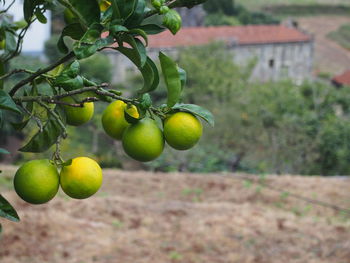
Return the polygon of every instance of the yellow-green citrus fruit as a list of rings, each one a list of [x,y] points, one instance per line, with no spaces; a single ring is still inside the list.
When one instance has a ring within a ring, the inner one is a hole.
[[[60,173],[60,181],[61,187],[65,193],[69,196],[73,198],[79,199],[83,199],[87,198],[91,196],[97,192],[101,186],[103,178],[102,171],[100,167],[97,162],[90,158],[86,157],[77,157],[68,162],[66,165],[64,165]]]
[[[115,139],[120,140],[121,140],[124,132],[126,128],[130,125],[125,119],[124,111],[127,106],[127,104],[122,101],[118,100],[117,100],[113,102],[104,110],[102,117],[102,124],[105,131],[108,135]],[[135,106],[131,106],[128,110],[128,113],[133,117],[138,119],[139,115],[136,107]]]
[[[122,143],[124,150],[130,157],[136,160],[143,162],[151,161],[157,158],[162,152],[164,148],[164,139],[163,134],[161,130],[157,125],[155,121],[149,118],[146,118],[141,120],[134,124],[131,124],[125,131],[123,136]]]
[[[169,145],[175,149],[180,150],[186,150],[192,148],[199,140],[202,134],[202,125],[200,121],[193,115],[189,113],[183,112],[178,112],[171,115],[165,119],[164,124],[164,136],[166,141]]]
[[[110,1],[102,0],[99,5],[100,7],[100,11],[103,12],[107,10],[111,5]]]
[[[79,22],[79,21],[72,11],[67,8],[64,11],[64,22],[65,20],[66,24],[70,24]]]
[[[14,178],[14,188],[17,194],[25,201],[32,204],[41,204],[45,203],[49,201],[57,194],[59,187],[59,175],[56,167],[47,159],[41,160],[34,160],[27,162],[20,167],[17,171]]]
[[[78,126],[86,123],[92,118],[94,111],[94,103],[92,102],[87,102],[83,104],[83,107],[75,107],[67,105],[63,105],[64,110],[66,114],[66,118],[67,124],[74,126]],[[73,98],[71,97],[67,97],[60,99],[64,102],[72,104],[77,104]]]

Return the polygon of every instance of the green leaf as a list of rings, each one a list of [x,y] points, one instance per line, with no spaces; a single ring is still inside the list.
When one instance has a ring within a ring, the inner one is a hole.
[[[136,7],[134,11],[130,17],[126,20],[124,25],[129,28],[132,28],[139,27],[144,18],[145,12],[146,4],[145,0],[138,0],[137,3]]]
[[[25,21],[29,23],[31,20],[31,18],[33,15],[34,10],[36,5],[36,1],[34,0],[24,0],[23,7],[24,17]]]
[[[119,19],[123,18],[122,17],[122,11],[124,0],[112,0],[110,1],[111,3],[111,7],[113,11],[113,13],[112,18]]]
[[[61,87],[66,91],[70,91],[82,88],[84,87],[84,82],[83,78],[79,75],[74,78],[60,79],[59,79],[54,82],[55,86]]]
[[[12,99],[8,94],[8,93],[3,90],[0,90],[0,109],[8,110],[21,114],[21,112],[17,107],[15,103]]]
[[[122,41],[127,43],[136,51],[137,57],[136,57],[137,59],[135,64],[139,67],[143,67],[146,62],[147,58],[146,49],[142,42],[138,39],[133,37],[130,35],[125,35],[122,39]]]
[[[64,37],[67,36],[71,37],[73,39],[77,40],[81,39],[84,35],[84,31],[80,24],[78,23],[74,23],[67,25],[63,30],[59,39],[57,46],[60,52],[64,53],[68,53],[68,48],[64,42]]]
[[[178,71],[180,75],[181,85],[181,89],[182,91],[184,87],[185,87],[187,79],[187,74],[185,70],[179,67],[178,66]]]
[[[139,66],[139,56],[137,52],[133,49],[122,47],[120,47],[115,49],[119,51],[126,56],[137,66],[141,73],[143,77],[144,83],[143,88],[138,92],[140,93],[144,93],[152,91],[158,87],[159,83],[159,73],[157,68],[154,62],[148,57],[147,57],[145,65],[143,67]]]
[[[193,114],[201,118],[207,122],[212,126],[214,126],[214,117],[212,113],[204,108],[194,104],[175,104],[172,108],[172,109],[177,110],[188,112]]]
[[[131,29],[130,32],[133,36],[141,36],[144,40],[146,45],[145,46],[149,45],[148,44],[148,37],[145,31],[141,29]]]
[[[11,153],[6,150],[7,149],[0,148],[0,154],[9,154]]]
[[[177,65],[172,59],[161,52],[159,54],[159,58],[161,65],[162,70],[167,88],[168,93],[167,106],[170,107],[174,106],[179,100],[181,95],[181,81],[180,76]]]
[[[123,8],[124,6],[122,13],[122,18],[126,20],[133,14],[136,8],[138,1],[139,0],[124,0],[124,3]]]
[[[159,34],[160,33],[166,30],[167,29],[156,24],[145,24],[147,25],[142,25],[138,27],[140,29],[146,32],[146,34],[151,35]]]
[[[129,32],[129,29],[121,25],[117,24],[118,25],[112,25],[109,27],[109,31],[110,31],[112,35],[120,32]]]
[[[100,49],[104,47],[109,46],[114,42],[112,37],[109,36],[109,37],[101,39],[100,37],[94,44],[76,43],[74,46],[73,50],[75,55],[76,55],[77,59],[81,59],[86,58],[94,54]]]
[[[69,1],[75,10],[81,14],[87,24],[85,25],[89,26],[94,23],[99,23],[100,21],[100,10],[98,2],[95,0],[83,0],[85,1],[79,0],[69,0]]]
[[[20,220],[18,215],[16,211],[10,203],[1,195],[0,196],[0,217],[3,217],[14,222],[19,222]]]
[[[84,43],[91,44],[95,43],[95,41],[101,37],[101,33],[103,29],[103,27],[101,24],[97,23],[93,23],[85,33],[84,35],[79,42]]]
[[[152,100],[149,94],[147,93],[146,93],[141,97],[139,106],[144,110],[145,110],[149,109],[152,105]]]
[[[35,11],[35,15],[40,23],[45,24],[47,23],[47,19],[40,9],[37,8]]]
[[[13,52],[16,50],[17,44],[17,43],[14,33],[9,31],[7,31],[5,33],[5,37],[6,45],[5,47],[6,51]]]
[[[26,145],[19,149],[19,151],[24,152],[32,152],[36,153],[43,152],[47,150],[55,143],[56,143],[57,139],[63,131],[62,128],[56,119],[50,118],[44,126],[42,131],[38,131],[38,133],[34,135],[31,139]]]
[[[163,25],[169,29],[174,36],[180,29],[182,24],[182,20],[181,17],[177,11],[171,9],[164,15],[163,20]]]
[[[0,76],[4,75],[5,73],[5,66],[4,62],[0,60]],[[4,84],[4,80],[0,80],[0,90],[3,89]]]

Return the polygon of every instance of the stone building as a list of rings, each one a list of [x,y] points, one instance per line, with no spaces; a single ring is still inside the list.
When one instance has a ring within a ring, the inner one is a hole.
[[[312,73],[314,45],[313,40],[311,36],[292,27],[288,27],[283,25],[252,25],[248,26],[231,26],[209,27],[190,27],[181,29],[174,37],[168,30],[158,35],[149,36],[149,55],[156,59],[160,50],[165,52],[176,58],[177,54],[185,47],[204,45],[214,41],[222,41],[226,44],[228,53],[236,63],[244,65],[256,58],[256,64],[252,74],[252,79],[264,82],[269,81],[275,81],[283,79],[291,79],[298,84],[311,77]],[[116,69],[114,81],[120,82],[125,80],[128,70],[133,70],[133,65],[122,55],[115,52],[110,52],[109,55]]]

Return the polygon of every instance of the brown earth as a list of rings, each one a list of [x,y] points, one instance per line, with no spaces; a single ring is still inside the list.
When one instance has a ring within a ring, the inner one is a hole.
[[[19,224],[1,220],[4,230],[0,242],[0,263],[92,263],[163,263],[170,262],[193,263],[232,263],[236,262],[277,263],[285,262],[292,263],[350,263],[350,216],[331,209],[306,203],[286,195],[250,184],[237,178],[238,174],[212,174],[206,175],[173,173],[127,172],[115,170],[104,170],[105,179],[103,187],[93,198],[81,201],[70,199],[62,193],[48,204],[37,206],[24,203],[11,190],[3,194],[16,206],[22,220]],[[283,176],[268,176],[265,181],[271,185],[341,206],[350,207],[350,178],[334,178]]]
[[[345,49],[335,42],[327,38],[327,34],[338,29],[342,25],[350,22],[350,16],[346,17],[340,16],[314,16],[312,17],[299,18],[298,20],[300,28],[310,33],[314,36],[315,40],[315,54],[314,69],[316,73],[322,72],[323,73],[330,73],[333,75],[343,73],[345,70],[350,69],[350,54],[349,50]]]

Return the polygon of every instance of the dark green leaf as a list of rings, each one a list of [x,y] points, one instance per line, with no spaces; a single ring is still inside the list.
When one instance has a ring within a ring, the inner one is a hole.
[[[110,1],[111,3],[111,7],[113,11],[113,13],[112,18],[117,19],[121,19],[122,17],[122,11],[124,0],[112,0]]]
[[[138,66],[139,62],[139,60],[138,62],[139,57],[138,53],[133,49],[122,47],[120,47],[116,49],[126,56],[137,66],[140,71],[142,75],[144,80],[144,84],[143,88],[138,92],[140,93],[144,93],[149,92],[157,88],[159,83],[159,73],[157,68],[154,62],[148,57],[147,56],[146,63],[143,67]]]
[[[180,76],[177,65],[172,59],[161,52],[160,51],[159,56],[161,66],[165,81],[167,87],[168,95],[167,103],[168,107],[172,107],[173,106],[179,101],[181,94],[181,81]]]
[[[15,222],[19,222],[20,220],[18,215],[16,211],[8,201],[1,195],[0,196],[0,217],[3,217],[7,219]]]
[[[98,2],[95,0],[83,0],[85,1],[79,0],[69,0],[75,10],[81,14],[85,21],[87,26],[89,26],[94,23],[100,23],[100,10]]]
[[[30,22],[31,20],[32,15],[33,17],[34,8],[35,10],[36,1],[32,0],[24,0],[23,7],[24,17],[26,22]]]
[[[130,33],[134,36],[141,36],[144,40],[147,47],[148,44],[148,37],[145,31],[141,29],[133,29],[129,31],[131,32]]]
[[[124,3],[124,7],[122,13],[122,18],[126,20],[127,19],[132,15],[137,5],[138,1],[139,0],[126,0]]]
[[[94,54],[100,49],[107,46],[111,45],[114,42],[112,37],[108,37],[103,39],[99,38],[94,44],[76,43],[76,44],[73,49],[74,52],[77,58],[77,59],[81,59],[86,58]]]
[[[134,28],[139,26],[143,20],[144,19],[146,4],[145,0],[138,0],[137,3],[136,7],[133,13],[126,21],[124,25],[129,28]]]
[[[5,73],[5,66],[4,62],[0,60],[0,76],[4,75]],[[4,88],[3,87],[4,81],[2,80],[0,80],[0,90]]]
[[[65,78],[67,79],[61,78],[55,80],[57,81],[54,82],[56,86],[61,87],[66,91],[70,91],[82,88],[84,87],[84,81],[82,77],[78,75],[74,78]]]
[[[8,110],[21,114],[21,112],[17,107],[15,103],[12,99],[8,94],[8,93],[3,90],[0,90],[0,109]]]
[[[174,35],[179,31],[181,27],[182,21],[181,17],[177,11],[171,9],[164,15],[163,20],[163,25],[169,29],[172,33]]]
[[[121,25],[117,24],[118,25],[111,25],[109,28],[109,29],[112,35],[113,34],[121,32],[129,32],[129,30],[125,27]]]
[[[19,149],[19,151],[24,152],[43,152],[47,150],[55,143],[56,143],[57,139],[62,132],[62,128],[56,119],[50,118],[44,126],[42,131],[38,131],[38,133],[34,135],[31,139],[26,145]]]
[[[40,23],[45,24],[47,23],[47,19],[41,11],[41,10],[37,8],[35,11],[35,15]]]
[[[137,55],[137,59],[134,63],[139,67],[143,67],[146,62],[147,58],[146,49],[142,42],[140,40],[135,38],[130,35],[125,35],[122,40],[130,45],[135,51]]]
[[[158,34],[166,30],[167,29],[156,24],[145,24],[147,25],[142,25],[137,28],[141,29],[147,33],[145,34],[151,35]]]
[[[68,53],[68,48],[64,42],[64,37],[67,36],[71,37],[73,39],[77,40],[81,39],[84,35],[84,31],[80,24],[78,23],[74,23],[67,25],[63,30],[59,39],[57,46],[60,52],[64,53]]]
[[[0,154],[9,154],[11,153],[6,150],[7,149],[0,148]]]
[[[214,126],[214,118],[213,114],[209,111],[197,105],[193,104],[175,104],[172,108],[172,109],[177,110],[188,112],[192,113],[192,114],[196,115],[201,118],[208,122],[211,126]]]

